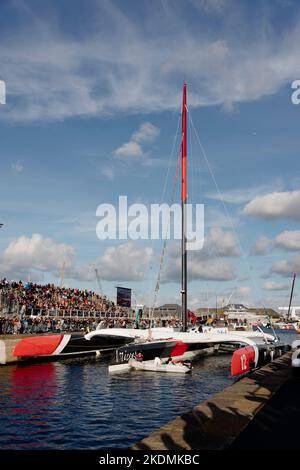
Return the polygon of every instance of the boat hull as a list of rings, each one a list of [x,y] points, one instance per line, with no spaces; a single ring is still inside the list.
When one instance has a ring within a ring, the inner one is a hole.
[[[140,362],[135,360],[130,360],[128,366],[132,369],[142,371],[154,372],[167,373],[182,374],[186,374],[191,372],[191,368],[183,364],[155,364],[155,361],[144,361]]]
[[[55,360],[92,355],[111,353],[116,349],[126,344],[130,343],[134,339],[121,336],[101,335],[95,335],[91,338],[87,338],[83,333],[75,333],[71,334],[51,335],[43,335],[23,338],[15,345],[12,354],[16,361],[37,360]]]
[[[291,349],[290,345],[283,343],[275,343],[271,345],[265,345],[247,346],[235,351],[232,357],[231,366],[231,376],[238,376],[249,373],[253,370],[271,362],[276,358],[279,357]]]

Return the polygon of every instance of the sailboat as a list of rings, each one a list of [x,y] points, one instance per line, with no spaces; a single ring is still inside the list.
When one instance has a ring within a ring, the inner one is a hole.
[[[138,344],[132,343],[117,350],[114,356],[112,364],[117,369],[119,365],[128,363],[128,357],[133,357],[132,355],[138,351],[146,353],[147,361],[153,360],[158,356],[164,360],[170,355],[173,357],[188,358],[192,358],[200,354],[206,353],[212,350],[218,345],[226,343],[238,345],[245,345],[251,349],[251,358],[253,352],[253,359],[252,363],[257,364],[260,356],[259,352],[259,348],[265,348],[276,341],[273,335],[266,334],[261,331],[252,331],[230,332],[226,329],[221,332],[213,329],[211,331],[204,333],[194,329],[188,331],[187,288],[188,288],[187,277],[187,235],[186,231],[187,223],[187,212],[186,208],[187,202],[187,84],[183,84],[182,107],[182,129],[181,152],[181,189],[182,223],[181,252],[182,261],[181,284],[182,308],[182,331],[176,331],[172,328],[154,328],[147,330],[114,328],[109,330],[105,329],[90,333],[86,336],[91,338],[95,335],[103,334],[104,335],[110,334],[119,336],[124,335],[131,339],[136,337]],[[184,351],[176,346],[180,343],[185,345]],[[171,354],[168,352],[171,346]]]
[[[10,351],[3,353],[0,347],[0,363],[5,363],[13,357],[17,360],[25,360],[37,358],[56,359],[116,351],[113,361],[115,366],[125,364],[138,351],[144,354],[146,361],[151,361],[158,357],[164,362],[170,357],[174,359],[190,359],[200,354],[205,354],[221,344],[246,345],[246,349],[241,356],[236,356],[235,372],[240,369],[245,370],[242,366],[246,363],[248,367],[259,364],[259,359],[268,355],[264,353],[270,349],[272,358],[280,350],[280,344],[276,344],[277,338],[261,331],[248,331],[230,332],[226,329],[201,332],[195,329],[188,330],[187,291],[187,236],[186,232],[187,220],[187,212],[186,208],[187,200],[187,84],[183,84],[182,110],[181,170],[182,238],[181,248],[182,266],[181,284],[182,306],[182,331],[176,331],[172,328],[154,328],[147,330],[117,328],[107,329],[98,329],[87,334],[73,334],[51,335],[20,339],[19,343]],[[243,360],[246,354],[247,361]]]
[[[270,351],[269,356],[273,357],[282,352],[274,336],[258,331],[248,331],[230,332],[226,329],[201,332],[196,329],[188,330],[187,291],[187,236],[186,232],[187,220],[187,212],[186,208],[187,200],[187,87],[186,82],[183,86],[182,107],[181,173],[182,236],[181,249],[182,264],[181,283],[182,307],[182,331],[176,331],[172,328],[154,328],[146,330],[119,328],[112,328],[98,329],[87,334],[75,334],[51,335],[21,339],[12,352],[12,356],[19,360],[38,358],[62,358],[115,351],[112,364],[115,369],[119,369],[131,359],[135,359],[135,353],[141,353],[148,364],[156,358],[160,359],[163,365],[170,357],[174,360],[185,359],[191,359],[200,354],[205,354],[221,344],[247,345],[242,354],[235,356],[235,364],[234,371],[244,371],[259,364],[260,359],[268,356],[267,352]],[[162,369],[168,371],[167,367]],[[6,362],[5,357],[2,363]],[[143,367],[139,363],[139,368]]]

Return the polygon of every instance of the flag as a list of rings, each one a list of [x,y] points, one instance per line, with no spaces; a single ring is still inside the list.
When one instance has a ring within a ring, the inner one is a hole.
[[[188,310],[187,312],[188,318],[191,322],[193,324],[195,324],[197,322],[198,318],[192,311]]]

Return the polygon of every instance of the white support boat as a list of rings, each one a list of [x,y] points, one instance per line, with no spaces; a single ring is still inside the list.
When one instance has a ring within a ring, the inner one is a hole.
[[[191,366],[180,362],[176,363],[166,363],[162,362],[158,357],[153,360],[147,361],[138,361],[134,359],[131,359],[128,364],[131,369],[143,371],[159,372],[181,374],[191,373]]]

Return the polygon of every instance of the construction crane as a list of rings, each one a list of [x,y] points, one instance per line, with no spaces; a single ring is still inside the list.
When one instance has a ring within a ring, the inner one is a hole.
[[[101,280],[99,275],[98,270],[99,269],[95,268],[95,272],[98,285],[99,289],[100,296],[101,295],[103,295]]]
[[[61,269],[60,276],[60,282],[61,280],[60,287],[62,288],[64,287],[64,283],[65,269],[65,264],[67,263],[63,262]]]
[[[237,289],[237,287],[234,287],[227,301],[227,305],[229,305],[231,300],[231,299],[235,293]]]
[[[293,298],[294,288],[296,277],[296,272],[293,277],[293,279],[291,291],[290,295],[289,304],[288,310],[287,319],[289,319],[291,308],[292,300]]]

